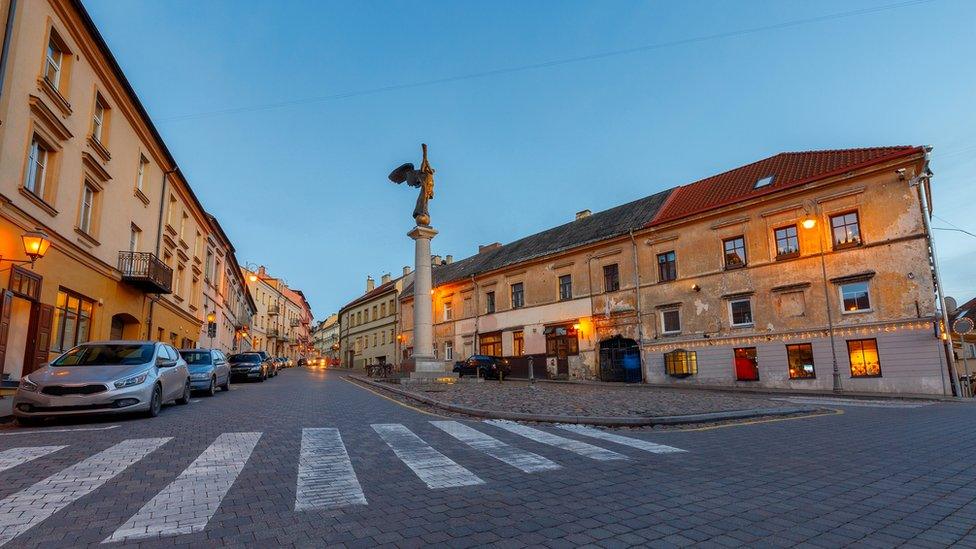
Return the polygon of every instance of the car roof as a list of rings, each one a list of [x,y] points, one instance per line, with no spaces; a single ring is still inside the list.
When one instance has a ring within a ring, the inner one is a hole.
[[[78,346],[105,345],[118,345],[122,344],[131,345],[154,345],[158,343],[164,343],[162,342],[151,341],[145,340],[102,340],[98,341],[92,341],[81,343]]]

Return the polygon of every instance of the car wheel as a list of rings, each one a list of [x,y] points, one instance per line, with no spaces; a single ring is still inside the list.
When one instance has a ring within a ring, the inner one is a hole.
[[[35,417],[16,417],[16,421],[18,425],[25,427],[33,427],[38,426],[42,424],[45,418]]]
[[[267,380],[268,376],[267,371],[263,372],[261,377],[257,378],[259,382],[263,382]]]
[[[216,377],[215,376],[211,378],[209,387],[206,393],[207,396],[211,397],[215,395],[217,391]]]
[[[159,415],[162,405],[161,388],[157,385],[153,387],[149,408],[146,412],[146,416],[151,418],[156,417]]]
[[[177,399],[176,402],[179,405],[185,405],[189,403],[191,394],[191,387],[190,382],[191,381],[187,380],[184,387],[184,391],[180,398]]]

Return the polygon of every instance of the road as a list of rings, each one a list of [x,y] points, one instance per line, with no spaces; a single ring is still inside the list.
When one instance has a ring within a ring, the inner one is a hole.
[[[67,547],[109,543],[145,546],[201,545],[302,546],[524,546],[528,545],[783,546],[807,543],[827,547],[856,543],[876,547],[958,545],[976,547],[976,436],[970,428],[976,405],[947,403],[916,407],[843,406],[840,414],[679,432],[611,431],[610,439],[551,426],[477,422],[438,417],[399,404],[346,381],[341,372],[292,369],[267,382],[234,385],[231,392],[196,399],[188,406],[170,406],[156,419],[111,419],[25,429],[9,425],[0,429],[0,542],[12,547]]]

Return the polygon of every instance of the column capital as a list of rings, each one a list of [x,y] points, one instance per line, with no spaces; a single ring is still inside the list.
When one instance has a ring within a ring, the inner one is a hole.
[[[420,225],[414,227],[411,231],[406,235],[415,240],[422,238],[429,240],[438,234],[438,231],[428,226],[418,226]]]

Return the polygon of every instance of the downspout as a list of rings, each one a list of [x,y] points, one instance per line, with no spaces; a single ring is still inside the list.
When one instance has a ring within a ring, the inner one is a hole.
[[[644,354],[644,343],[641,304],[640,285],[640,276],[638,256],[638,248],[633,229],[628,232],[632,242],[633,252],[634,271],[635,293],[635,303],[637,324],[639,355],[642,382],[646,383],[645,363]]]
[[[3,43],[0,52],[0,96],[3,96],[4,85],[10,46],[12,39],[13,26],[18,0],[10,0],[5,26],[5,31]]]
[[[934,280],[941,317],[945,332],[948,338],[942,342],[947,358],[947,365],[953,396],[962,397],[959,381],[956,375],[951,339],[951,333],[939,267],[936,248],[927,211],[931,211],[928,206],[925,194],[922,189],[921,181],[930,179],[931,173],[914,176],[909,183],[915,186],[918,194],[924,227],[930,250]],[[932,147],[925,147],[926,168],[928,163],[928,154]]]
[[[473,350],[478,348],[477,342],[479,331],[480,307],[480,288],[477,283],[473,274],[470,278],[474,288],[475,298],[474,302],[475,312],[475,320],[473,344]],[[468,357],[462,357],[462,360],[466,358]],[[523,346],[524,344],[524,338],[523,340]]]
[[[595,313],[593,298],[592,277],[592,261],[594,258],[592,252],[587,259],[588,296],[590,308],[590,318],[592,323]],[[599,350],[595,345],[593,349],[594,355],[594,363],[598,372],[598,376],[602,382],[602,375],[599,375],[602,371],[599,363],[600,359]],[[595,335],[595,321],[594,324],[594,337]]]
[[[167,184],[169,175],[178,171],[178,167],[163,173],[161,184],[160,201],[157,229],[157,239],[155,247],[155,255],[158,260],[159,258],[163,228],[163,220],[166,202]],[[147,327],[146,340],[152,340],[152,332],[155,300],[160,298],[157,293],[157,299],[150,299],[147,321]]]

